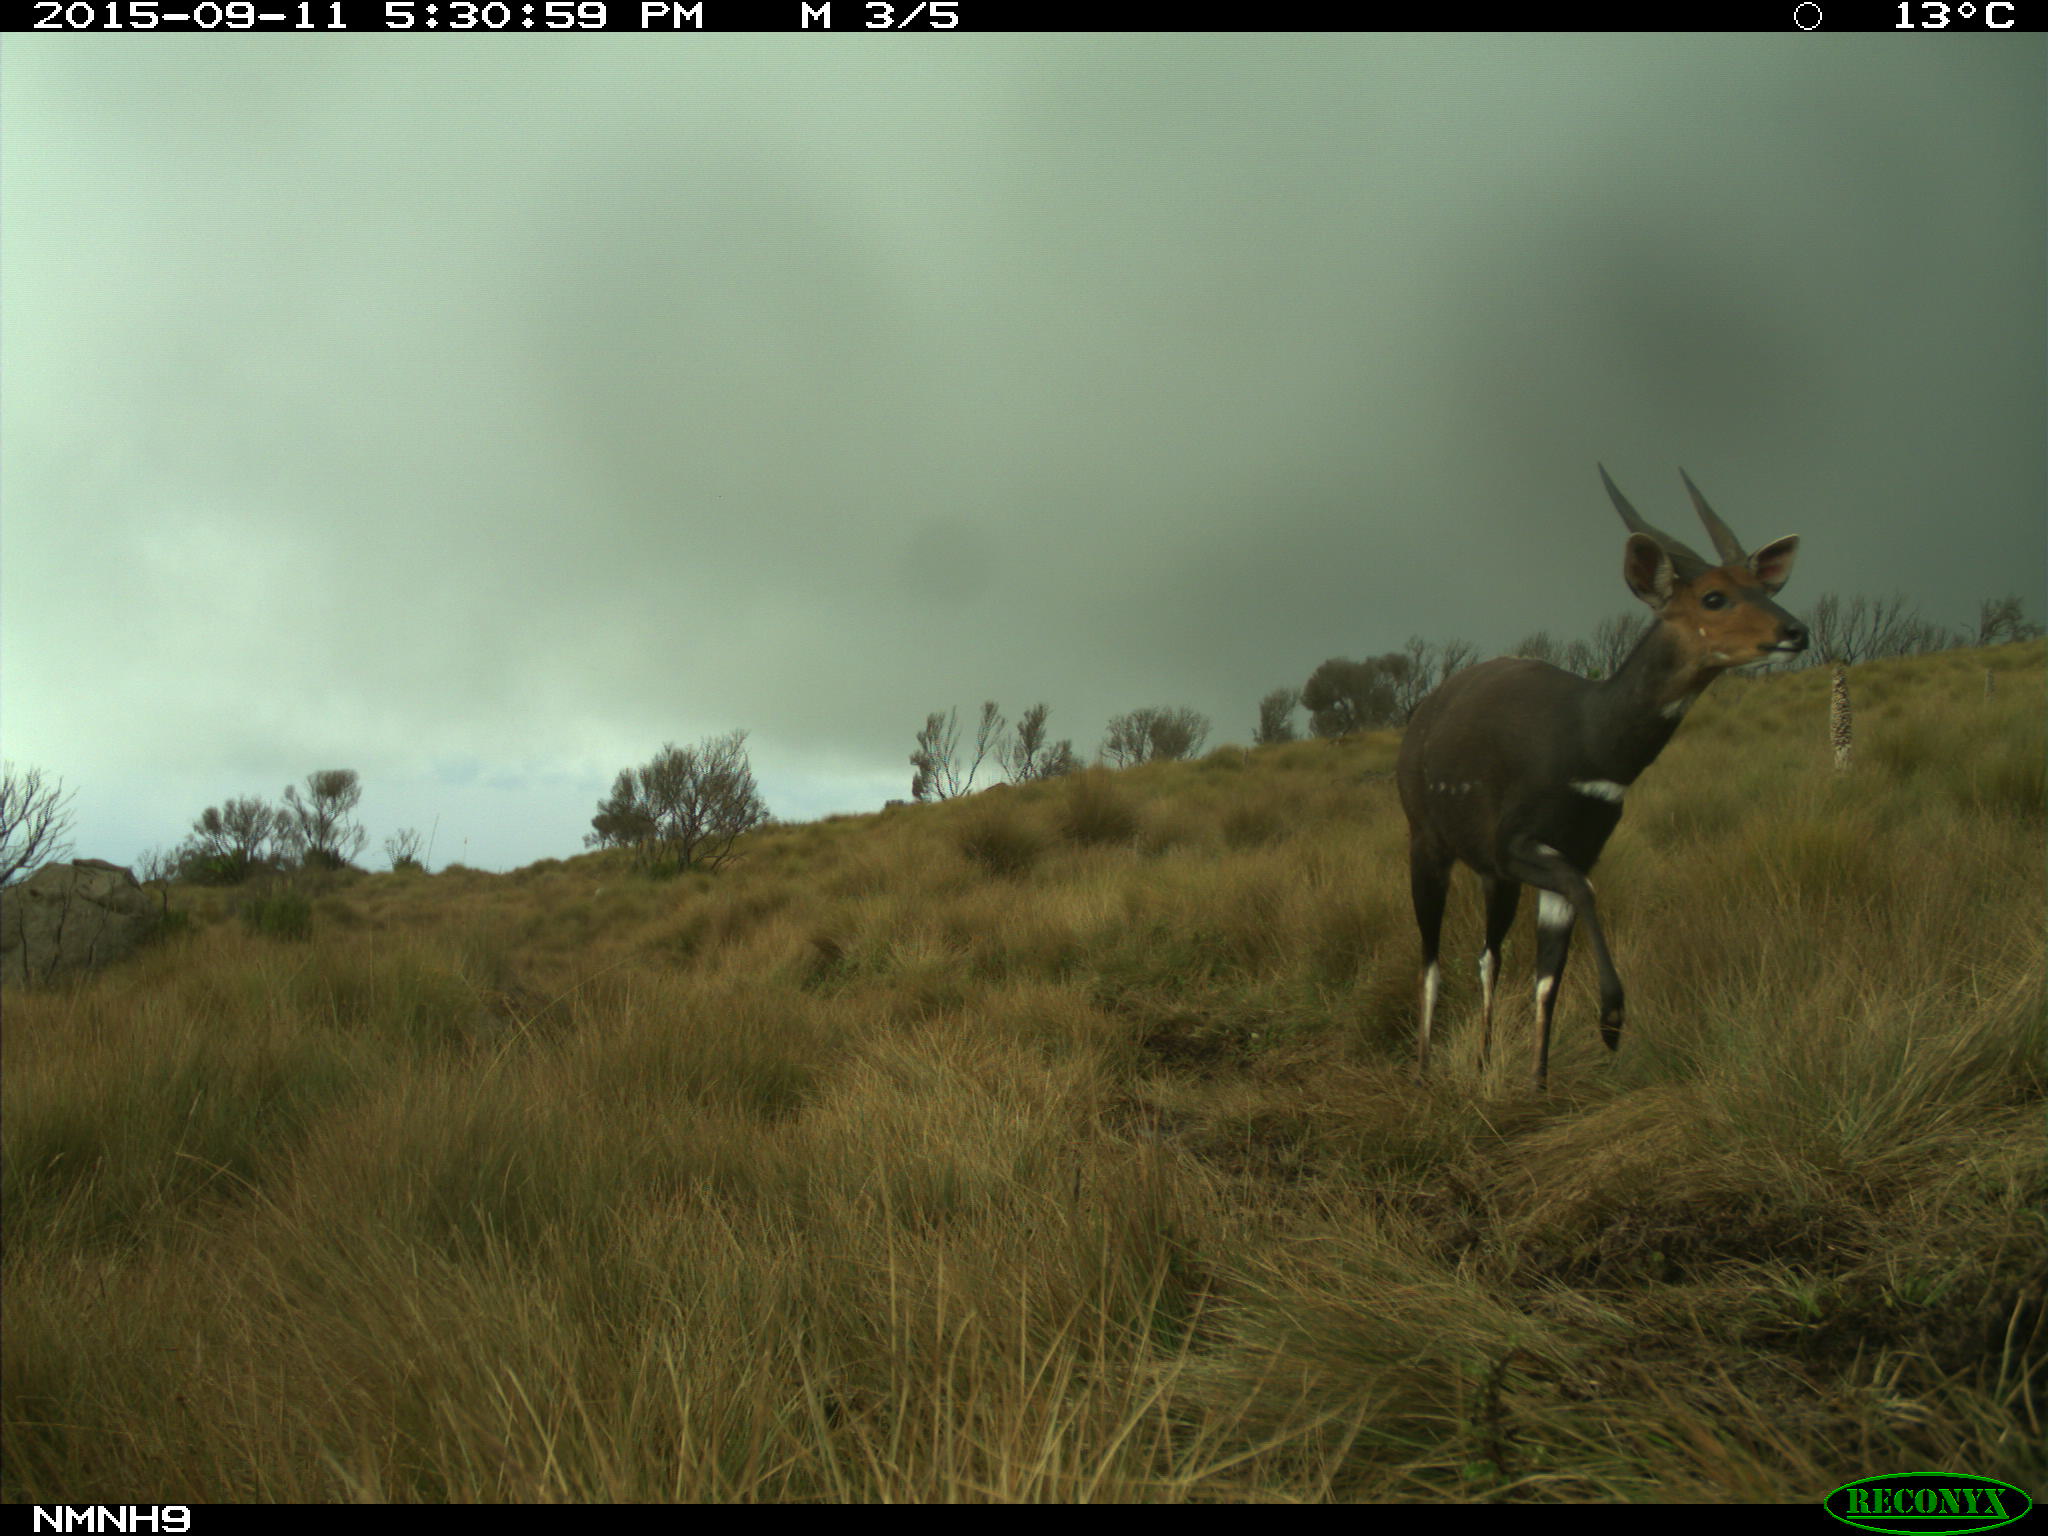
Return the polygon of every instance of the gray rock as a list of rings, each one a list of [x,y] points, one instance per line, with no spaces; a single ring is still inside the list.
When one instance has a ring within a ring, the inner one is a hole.
[[[160,917],[158,902],[142,890],[130,869],[94,858],[44,865],[25,880],[0,892],[0,979],[11,985],[36,985],[70,972],[91,971],[128,955],[153,931]]]

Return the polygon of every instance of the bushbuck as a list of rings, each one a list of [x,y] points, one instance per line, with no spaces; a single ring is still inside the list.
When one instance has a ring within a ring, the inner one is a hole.
[[[1601,480],[1628,529],[1622,573],[1631,591],[1652,610],[1655,620],[1614,675],[1596,682],[1533,659],[1498,658],[1452,675],[1418,706],[1408,725],[1395,772],[1409,826],[1411,893],[1423,951],[1417,1080],[1427,1072],[1445,902],[1453,863],[1462,861],[1481,877],[1486,933],[1479,968],[1482,993],[1481,1062],[1489,1049],[1500,948],[1516,914],[1524,883],[1539,889],[1534,1083],[1545,1087],[1553,1006],[1575,924],[1583,921],[1598,966],[1603,1040],[1617,1050],[1625,1003],[1587,877],[1621,816],[1626,790],[1659,754],[1698,695],[1723,671],[1801,652],[1809,643],[1805,626],[1771,600],[1789,577],[1799,539],[1784,536],[1748,554],[1681,469],[1680,474],[1721,561],[1714,564],[1640,518],[1600,465]]]

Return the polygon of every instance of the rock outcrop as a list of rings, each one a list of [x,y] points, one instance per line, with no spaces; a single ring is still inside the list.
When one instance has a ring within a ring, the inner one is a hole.
[[[37,985],[70,973],[93,970],[127,956],[154,930],[160,916],[157,902],[144,892],[128,868],[94,858],[44,865],[25,880],[0,892],[0,979],[13,986]]]

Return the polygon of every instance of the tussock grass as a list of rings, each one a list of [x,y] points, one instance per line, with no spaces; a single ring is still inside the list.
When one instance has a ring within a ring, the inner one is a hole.
[[[1591,968],[1580,954],[1565,984],[1549,1096],[1528,1091],[1529,917],[1510,940],[1494,1060],[1476,1064],[1477,882],[1454,885],[1436,1076],[1411,1083],[1416,961],[1390,733],[1240,752],[755,834],[717,879],[647,880],[613,854],[546,861],[513,874],[334,875],[292,891],[306,936],[288,942],[235,891],[174,891],[177,937],[90,982],[6,997],[3,1185],[6,1497],[78,1504],[137,1487],[162,1500],[1813,1500],[1849,1477],[1926,1466],[2001,1476],[2041,1495],[2048,1374],[2041,643],[1856,668],[1857,763],[1832,772],[1824,673],[1720,684],[1642,783],[1597,877],[1632,1008],[1618,1058],[1596,1044]]]

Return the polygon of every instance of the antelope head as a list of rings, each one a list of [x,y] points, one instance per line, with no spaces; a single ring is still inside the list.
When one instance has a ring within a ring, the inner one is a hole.
[[[1669,630],[1691,670],[1707,675],[1805,651],[1808,641],[1806,627],[1772,600],[1789,577],[1800,540],[1795,536],[1779,538],[1746,555],[1740,542],[1681,468],[1681,476],[1719,557],[1718,565],[1642,519],[1600,466],[1601,480],[1630,533],[1625,552],[1624,575],[1631,590]]]

